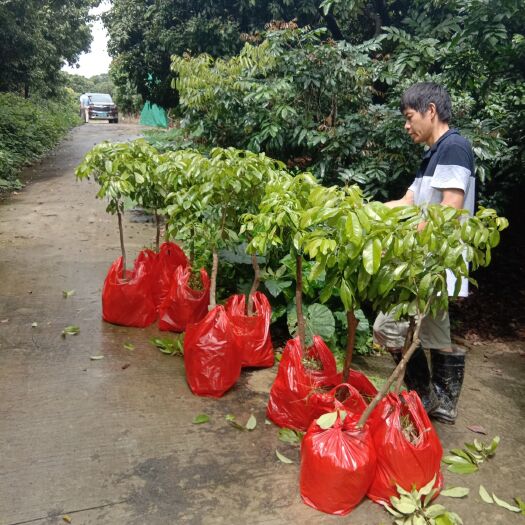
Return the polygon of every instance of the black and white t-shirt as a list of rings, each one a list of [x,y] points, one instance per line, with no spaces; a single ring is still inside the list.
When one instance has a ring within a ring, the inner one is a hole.
[[[425,153],[415,179],[409,189],[414,192],[414,204],[421,206],[428,204],[437,204],[441,202],[443,197],[443,189],[461,189],[464,193],[464,199],[463,208],[469,211],[470,216],[474,214],[475,204],[475,179],[474,156],[469,141],[460,135],[457,129],[451,129],[441,136]],[[447,282],[450,295],[454,288],[455,280],[449,271],[447,274]],[[459,296],[468,296],[468,281],[463,279]]]

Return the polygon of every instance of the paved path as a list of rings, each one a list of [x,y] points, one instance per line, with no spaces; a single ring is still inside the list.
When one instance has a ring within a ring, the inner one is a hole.
[[[185,383],[182,359],[161,354],[148,343],[148,338],[158,333],[155,327],[142,330],[112,326],[100,321],[100,289],[110,262],[119,255],[117,221],[104,213],[104,204],[95,199],[95,183],[74,181],[73,171],[85,152],[98,141],[131,139],[141,132],[137,126],[88,124],[74,130],[53,155],[26,171],[27,187],[0,203],[0,525],[26,524],[47,525],[64,523],[62,516],[69,515],[74,525],[259,524],[336,524],[375,525],[391,523],[389,516],[378,506],[366,501],[350,515],[342,519],[318,513],[301,503],[298,488],[298,449],[278,441],[277,428],[264,423],[267,397],[276,369],[243,373],[239,384],[220,401],[192,396]],[[467,477],[445,475],[449,484],[470,486],[472,494],[465,500],[439,500],[464,518],[465,523],[510,525],[524,520],[508,511],[481,503],[476,493],[480,483],[509,501],[512,496],[525,496],[522,417],[524,405],[523,358],[517,348],[491,345],[471,349],[460,418],[456,427],[438,427],[446,450],[477,437],[466,429],[466,424],[482,424],[491,436],[499,434],[503,440],[496,457],[477,474]],[[126,223],[126,239],[130,258],[155,239],[153,225]],[[253,432],[239,432],[227,425],[224,416],[231,413],[244,422],[252,412],[259,423]],[[363,367],[385,376],[391,365],[385,357],[358,362]],[[81,334],[63,339],[60,334],[64,326],[79,325]],[[192,425],[192,419],[201,412],[210,415],[210,424]],[[291,466],[279,462],[275,455],[276,448],[296,462]],[[64,300],[61,291],[75,289],[75,294]],[[125,350],[124,343],[133,342],[135,351]],[[105,355],[102,360],[90,361],[92,355]]]

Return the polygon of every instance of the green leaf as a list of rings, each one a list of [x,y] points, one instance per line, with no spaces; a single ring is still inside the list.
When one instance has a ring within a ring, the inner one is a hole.
[[[277,458],[283,463],[288,464],[292,464],[293,462],[292,460],[282,454],[276,449],[275,451],[276,453]]]
[[[336,421],[338,416],[338,412],[330,412],[325,414],[324,414],[317,419],[317,423],[321,429],[326,430],[330,428],[334,425]]]
[[[364,267],[368,274],[373,275],[378,271],[380,265],[381,259],[381,244],[379,239],[372,239],[367,242],[364,247],[363,252],[363,263]]]
[[[447,456],[443,457],[442,461],[445,463],[450,464],[472,464],[472,460],[470,458],[457,455],[450,455],[452,456]]]
[[[480,485],[479,490],[479,495],[484,502],[487,503],[491,504],[495,502],[494,501],[493,499],[484,487],[483,485]]]
[[[506,502],[506,501],[502,500],[499,498],[493,493],[492,492],[492,496],[494,500],[494,501],[497,505],[510,511],[518,513],[521,512],[521,509]]]
[[[169,337],[163,338],[153,337],[149,339],[149,342],[155,346],[158,350],[165,354],[170,355],[183,355],[183,333],[175,339]]]
[[[62,293],[64,298],[67,298],[75,294],[75,290],[67,290],[69,291],[64,290]]]
[[[65,339],[66,335],[78,335],[79,331],[80,333],[80,329],[79,327],[74,325],[71,325],[64,328],[61,334]]]
[[[206,414],[200,414],[196,416],[195,417],[192,423],[195,424],[203,424],[209,422],[210,419],[208,415]]]
[[[489,456],[494,454],[498,446],[500,441],[500,437],[499,436],[495,436],[492,441],[489,447],[488,453]]]
[[[131,351],[133,351],[135,349],[135,345],[134,344],[130,342],[125,342],[123,346],[126,350]]]
[[[438,504],[435,504],[430,506],[425,510],[425,514],[427,517],[434,518],[443,514],[446,512],[446,508],[442,505]]]
[[[445,489],[441,491],[440,495],[454,498],[462,498],[469,494],[469,488],[463,487],[451,487]]]
[[[461,474],[469,474],[478,471],[478,467],[475,465],[471,463],[453,463],[455,464],[451,464],[446,468],[451,472]]]
[[[414,501],[405,496],[401,496],[400,498],[391,497],[391,503],[395,509],[403,514],[408,515],[412,514],[416,511],[417,507]]]
[[[280,440],[286,443],[293,444],[300,444],[303,434],[299,432],[292,429],[284,428],[280,428],[278,434]]]
[[[403,516],[403,514],[397,511],[393,508],[389,506],[386,504],[382,503],[382,504],[387,511],[394,516],[398,518],[402,518]]]
[[[321,336],[325,340],[331,339],[335,332],[335,319],[330,309],[324,305],[319,303],[315,303],[307,306],[307,318],[306,320],[307,328],[312,334]]]
[[[425,496],[429,494],[433,488],[435,484],[436,478],[435,474],[434,477],[425,485],[418,491],[420,495],[421,496]]]
[[[277,297],[284,290],[292,285],[292,281],[288,280],[280,281],[269,279],[264,281],[264,285],[265,285],[268,291],[273,297]]]
[[[435,522],[434,520],[435,525],[455,525],[461,522],[452,521],[452,520],[449,515],[449,513],[445,513],[447,514],[442,514],[435,517]]]
[[[229,425],[236,429],[241,431],[245,431],[246,429],[245,427],[239,424],[236,420],[235,416],[231,414],[226,414],[225,418]]]
[[[340,295],[345,311],[349,311],[353,309],[353,297],[345,279],[343,278],[341,282],[340,291]]]
[[[252,413],[249,418],[245,426],[246,429],[250,431],[256,428],[257,422],[255,417]]]

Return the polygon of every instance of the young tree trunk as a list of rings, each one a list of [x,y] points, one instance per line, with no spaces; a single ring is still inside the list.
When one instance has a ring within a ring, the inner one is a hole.
[[[410,317],[409,324],[402,351],[402,355],[405,355],[408,350],[413,339],[415,328],[415,317]],[[397,379],[394,391],[397,395],[401,388],[404,378],[404,374],[402,374]]]
[[[259,287],[260,281],[260,268],[258,263],[256,254],[252,254],[251,258],[254,271],[254,278],[249,295],[247,309],[247,316],[254,316],[253,300],[253,296]]]
[[[303,351],[305,350],[305,324],[302,307],[302,256],[297,254],[296,259],[296,302],[297,324],[297,328],[300,344]]]
[[[358,319],[356,318],[353,310],[349,310],[351,311],[347,311],[347,333],[348,337],[347,342],[347,346],[345,359],[343,371],[343,382],[346,383],[348,382],[353,355],[353,352],[355,345],[356,330],[359,323]]]
[[[210,301],[209,310],[211,311],[216,305],[216,289],[218,269],[218,263],[219,259],[218,255],[217,246],[214,246],[212,253],[213,260],[212,267],[212,272],[210,280]],[[222,211],[221,223],[219,236],[222,240],[224,232],[226,216],[226,208],[223,208]]]
[[[390,388],[399,376],[403,376],[408,361],[419,345],[419,335],[421,326],[422,316],[419,317],[416,323],[411,345],[410,346],[400,362],[394,370],[391,375],[378,393],[363,413],[360,418],[357,426],[361,428],[365,425],[366,421],[377,405],[387,394]]]
[[[189,264],[190,262],[190,267],[193,271],[194,262],[195,258],[195,228],[196,227],[192,226],[191,233],[191,242],[190,253],[190,257]]]
[[[216,288],[218,269],[218,254],[215,247],[212,253],[213,260],[212,267],[212,271],[210,281],[210,299],[209,310],[211,311],[216,305]]]
[[[118,224],[119,226],[120,241],[122,256],[122,279],[125,280],[126,278],[126,267],[127,265],[125,248],[124,243],[123,227],[122,220],[122,214],[119,208],[117,207]]]
[[[155,209],[156,232],[156,253],[159,253],[160,241],[160,218],[156,210]]]

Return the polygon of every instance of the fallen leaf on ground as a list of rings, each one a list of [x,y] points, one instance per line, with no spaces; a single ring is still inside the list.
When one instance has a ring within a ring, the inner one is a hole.
[[[68,523],[72,523],[72,518],[68,515],[64,515],[62,519],[64,519],[62,520]]]
[[[298,432],[294,430],[286,428],[280,428],[278,434],[280,440],[286,443],[293,444],[300,444],[303,436],[303,432]]]
[[[480,485],[479,490],[479,494],[482,500],[486,503],[487,503],[491,504],[495,502],[483,485]]]
[[[227,414],[225,417],[226,421],[234,428],[238,430],[245,431],[246,429],[245,427],[239,424],[236,420],[235,416],[231,414]]]
[[[123,346],[126,350],[133,351],[135,349],[135,345],[134,344],[130,342],[125,342]]]
[[[473,432],[485,435],[487,434],[487,432],[483,426],[479,425],[468,425],[467,428],[468,429]]]
[[[79,327],[74,325],[71,325],[64,328],[61,335],[64,339],[66,336],[67,335],[76,335],[80,332],[80,328]]]
[[[461,498],[469,494],[469,488],[463,487],[450,487],[445,489],[440,492],[440,495],[455,498]]]
[[[257,422],[255,417],[252,413],[249,418],[245,426],[246,429],[250,431],[256,428]]]
[[[75,290],[63,290],[63,292],[62,293],[64,298],[67,298],[75,294]]]
[[[104,358],[104,356],[102,355],[98,355],[96,356],[90,356],[90,360],[100,360]]]
[[[492,498],[493,496],[494,501],[497,505],[510,511],[518,513],[522,511],[521,510],[520,508],[510,504],[503,500],[499,499],[493,492],[492,494]]]
[[[292,464],[293,462],[292,460],[282,454],[276,449],[276,455],[278,459],[282,462],[286,464]]]
[[[210,417],[206,414],[200,414],[194,417],[193,424],[201,424],[209,422]]]

